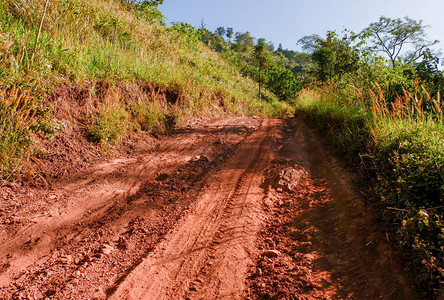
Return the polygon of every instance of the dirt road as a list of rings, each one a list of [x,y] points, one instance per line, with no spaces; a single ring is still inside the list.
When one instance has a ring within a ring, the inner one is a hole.
[[[13,185],[1,187],[0,222],[0,299],[282,299],[414,299],[413,294],[385,240],[375,229],[369,213],[350,185],[347,173],[328,153],[317,136],[299,120],[288,121],[252,118],[231,118],[205,125],[178,129],[171,136],[162,138],[157,146],[135,155],[103,163],[75,177],[65,178],[54,184],[52,189],[27,189]]]

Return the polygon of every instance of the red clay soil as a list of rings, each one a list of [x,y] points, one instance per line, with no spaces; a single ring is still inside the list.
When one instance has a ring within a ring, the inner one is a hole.
[[[316,135],[300,121],[292,121],[288,124],[281,120],[250,118],[231,118],[203,125],[177,129],[175,133],[158,141],[157,146],[147,143],[145,148],[116,159],[99,164],[87,171],[55,179],[50,188],[26,188],[12,184],[0,187],[0,299],[313,299],[414,299],[407,280],[399,269],[387,243],[377,231],[363,202],[352,189],[347,174],[324,148]]]

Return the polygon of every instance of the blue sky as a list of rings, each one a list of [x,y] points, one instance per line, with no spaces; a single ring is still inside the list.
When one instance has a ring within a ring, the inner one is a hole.
[[[345,28],[357,32],[364,28],[369,24],[378,20],[381,15],[392,18],[408,16],[417,20],[423,20],[424,24],[432,26],[427,30],[429,39],[433,40],[437,39],[441,41],[438,47],[444,49],[444,0],[321,0],[307,0],[303,1],[293,0],[223,0],[215,1],[193,0],[164,0],[164,4],[159,7],[168,19],[166,23],[184,21],[199,27],[202,17],[207,29],[214,31],[218,26],[233,27],[234,31],[250,31],[255,38],[263,38],[274,43],[276,48],[280,42],[286,49],[301,50],[296,44],[299,39],[305,35],[316,34],[324,35],[328,30],[335,30],[340,32]]]

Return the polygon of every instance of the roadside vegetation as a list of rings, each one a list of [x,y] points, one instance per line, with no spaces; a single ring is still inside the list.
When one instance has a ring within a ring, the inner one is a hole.
[[[28,162],[46,157],[36,152],[31,134],[43,134],[49,136],[60,134],[69,126],[80,126],[91,141],[105,145],[113,145],[126,135],[134,131],[165,132],[168,128],[197,116],[212,116],[228,114],[270,116],[288,116],[292,109],[287,103],[279,101],[278,97],[267,90],[262,90],[262,101],[258,101],[257,83],[243,76],[236,65],[225,60],[202,43],[196,31],[181,23],[168,27],[163,22],[164,17],[156,7],[162,1],[42,0],[8,0],[0,2],[0,176],[3,180],[15,178],[21,168],[32,170]]]
[[[359,34],[345,31],[342,37],[335,32],[328,32],[325,38],[315,35],[305,37],[299,41],[311,54],[316,66],[311,71],[311,84],[301,93],[297,107],[309,122],[316,125],[337,154],[344,158],[357,173],[368,202],[384,225],[387,237],[399,251],[401,260],[408,266],[414,277],[416,285],[426,299],[438,298],[443,293],[444,273],[444,205],[444,134],[442,94],[444,90],[444,74],[439,68],[440,53],[431,50],[438,41],[428,41],[425,32],[426,27],[420,22],[408,18],[396,19],[381,17],[379,21],[371,24]]]

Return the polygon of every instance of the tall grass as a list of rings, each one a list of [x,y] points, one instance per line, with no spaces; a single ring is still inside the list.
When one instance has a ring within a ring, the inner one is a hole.
[[[29,144],[29,140],[27,134],[29,129],[34,123],[34,116],[35,112],[33,110],[32,98],[28,93],[20,91],[18,88],[13,88],[9,90],[0,90],[0,174],[13,174],[16,169],[19,165],[20,159],[26,155]]]
[[[437,298],[444,283],[444,209],[444,137],[443,108],[439,94],[433,99],[421,85],[410,91],[405,90],[392,101],[387,100],[387,88],[376,85],[375,89],[364,92],[357,90],[345,92],[330,88],[324,88],[317,91],[306,90],[299,99],[298,109],[325,134],[330,145],[347,160],[360,176],[362,185],[367,188],[368,203],[374,207],[378,217],[383,221],[391,239],[400,250],[408,265],[414,273],[417,287],[421,289],[426,298]]]

